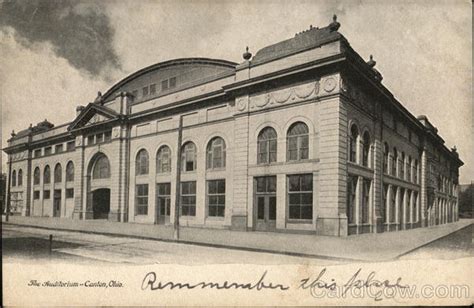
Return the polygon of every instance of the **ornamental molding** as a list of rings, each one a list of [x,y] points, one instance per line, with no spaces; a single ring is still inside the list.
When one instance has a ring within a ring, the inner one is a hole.
[[[355,106],[369,114],[376,117],[376,110],[378,103],[373,100],[365,91],[363,91],[352,82],[349,81],[345,78],[340,78],[340,85],[341,93],[345,95]]]

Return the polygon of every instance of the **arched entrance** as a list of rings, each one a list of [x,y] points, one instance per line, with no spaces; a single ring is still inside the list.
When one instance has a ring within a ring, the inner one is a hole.
[[[94,219],[108,219],[110,211],[110,164],[106,155],[100,152],[98,152],[90,161],[87,172],[88,183],[87,192],[88,192],[87,207],[88,217]]]
[[[92,191],[92,201],[93,219],[107,219],[110,211],[110,189],[106,188],[102,188]]]

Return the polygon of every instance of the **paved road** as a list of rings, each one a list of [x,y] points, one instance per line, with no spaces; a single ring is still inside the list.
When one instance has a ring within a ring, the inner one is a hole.
[[[43,261],[54,260],[74,261],[76,263],[86,263],[95,262],[112,264],[116,263],[141,264],[200,264],[295,264],[326,265],[339,264],[343,262],[324,259],[306,258],[286,255],[246,251],[166,242],[81,233],[77,232],[56,231],[11,225],[2,225],[2,241],[4,262],[11,262],[19,259],[23,262],[36,262],[39,258]],[[53,234],[53,247],[51,255],[49,251],[49,234]]]
[[[20,259],[24,262],[35,262],[39,259],[46,261],[51,260],[79,263],[130,264],[198,264],[286,264],[331,265],[341,264],[345,262],[335,260],[299,257],[279,254],[266,253],[174,243],[151,240],[147,240],[63,231],[56,231],[13,225],[2,225],[2,252],[5,263]],[[474,257],[474,243],[473,226],[418,249],[400,258],[401,259],[453,259],[467,257]],[[49,252],[49,234],[53,234],[53,242],[52,253]]]

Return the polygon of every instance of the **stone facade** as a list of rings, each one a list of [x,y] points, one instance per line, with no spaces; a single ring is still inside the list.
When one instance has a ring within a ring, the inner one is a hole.
[[[335,19],[328,27],[311,28],[290,39],[261,49],[254,57],[247,51],[242,63],[202,58],[177,59],[149,66],[125,78],[91,103],[77,108],[77,117],[71,122],[54,128],[47,120],[11,136],[5,151],[9,155],[10,197],[13,210],[26,216],[57,216],[66,219],[105,219],[126,223],[173,224],[176,218],[175,204],[180,204],[180,226],[226,228],[233,230],[299,232],[337,236],[402,230],[456,221],[458,217],[458,170],[462,163],[455,150],[449,150],[433,125],[424,116],[416,118],[405,109],[381,83],[382,75],[374,68],[375,61],[364,62],[338,31],[339,24]]]

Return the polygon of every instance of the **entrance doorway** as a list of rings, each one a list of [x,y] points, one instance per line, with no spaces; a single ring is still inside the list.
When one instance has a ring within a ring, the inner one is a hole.
[[[276,191],[276,176],[267,176],[263,177],[256,177],[254,181],[254,189],[255,193],[254,198],[254,229],[260,231],[274,231],[276,228],[276,214],[277,210]]]
[[[110,189],[104,188],[92,191],[92,196],[93,219],[108,219],[108,215],[110,210]]]
[[[161,183],[157,185],[157,194],[156,205],[157,203],[156,212],[156,224],[169,224],[170,220],[171,202],[170,197],[171,187],[170,183]]]
[[[61,215],[61,190],[54,190],[53,201],[53,217],[60,217]]]

